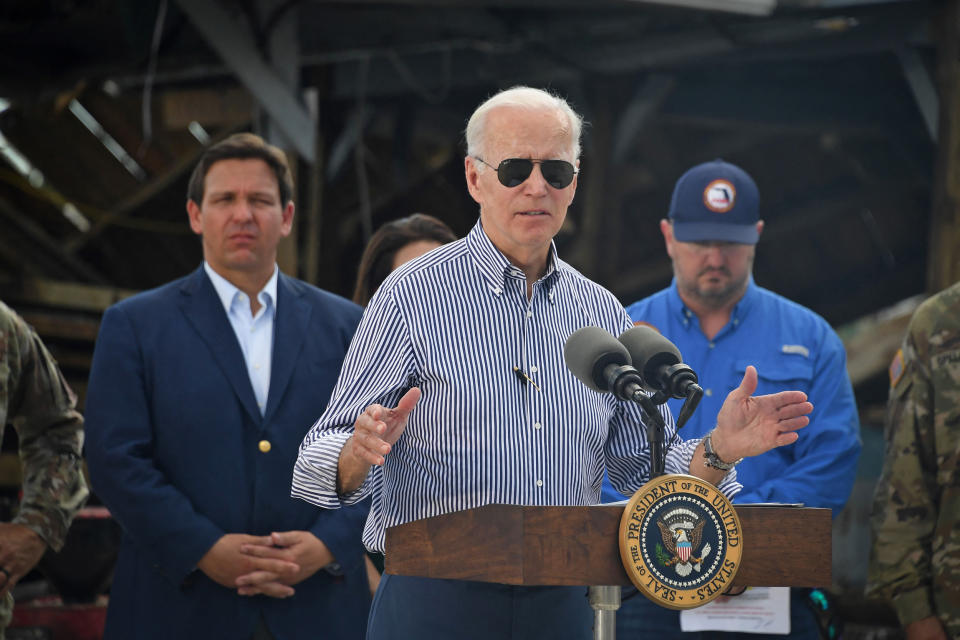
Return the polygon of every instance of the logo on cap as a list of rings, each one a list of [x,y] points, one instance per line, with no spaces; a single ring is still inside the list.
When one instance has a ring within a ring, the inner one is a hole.
[[[736,190],[730,181],[723,179],[717,179],[708,184],[703,193],[703,201],[705,206],[710,210],[719,213],[724,213],[731,210],[734,205],[736,197]]]

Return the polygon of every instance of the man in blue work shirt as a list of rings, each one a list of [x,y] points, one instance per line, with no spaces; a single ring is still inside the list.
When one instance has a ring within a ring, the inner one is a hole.
[[[750,176],[737,166],[718,160],[694,166],[676,182],[668,218],[659,222],[675,277],[669,287],[626,308],[635,323],[650,324],[678,346],[684,361],[696,371],[705,392],[700,405],[681,433],[686,438],[702,437],[715,427],[716,416],[728,392],[738,386],[748,365],[756,366],[759,376],[758,394],[794,388],[806,392],[814,407],[809,426],[797,442],[745,460],[736,468],[744,489],[734,500],[738,503],[769,502],[795,503],[832,509],[835,517],[842,509],[852,490],[860,448],[858,417],[842,342],[826,321],[812,311],[754,284],[751,274],[756,244],[765,224],[759,218],[759,190]],[[679,614],[637,597],[626,601],[617,616],[619,637],[680,636]],[[791,594],[791,637],[819,638],[816,619],[806,600],[808,590],[794,589]],[[605,481],[604,500],[622,499]],[[677,416],[683,401],[671,400],[672,413]],[[686,633],[683,638],[696,638],[698,634]],[[762,636],[743,634],[753,640]]]

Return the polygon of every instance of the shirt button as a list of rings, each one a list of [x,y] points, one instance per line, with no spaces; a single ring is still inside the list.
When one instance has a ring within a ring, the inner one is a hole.
[[[734,326],[737,326],[739,323],[739,319],[736,319],[736,317],[733,321]]]
[[[712,396],[712,389],[709,388],[704,391],[704,394],[709,397]]]
[[[529,318],[533,316],[533,311],[531,310],[527,310],[526,315]]]
[[[543,485],[543,481],[538,479],[536,482],[536,486],[538,487],[542,487]]]
[[[538,368],[536,365],[532,365],[531,368],[531,373],[536,373],[538,372]]]
[[[500,295],[502,293],[502,289],[499,287],[495,287],[493,290],[493,291],[496,295]]]
[[[255,370],[259,370],[261,367],[261,365],[259,364],[255,364],[254,367]]]
[[[270,441],[266,440],[261,440],[258,444],[259,450],[264,453],[268,453],[272,447]]]
[[[540,430],[542,427],[541,423],[537,422],[533,424],[533,426],[535,430]]]
[[[708,343],[709,348],[712,349],[715,347],[715,343],[711,341],[711,342]]]

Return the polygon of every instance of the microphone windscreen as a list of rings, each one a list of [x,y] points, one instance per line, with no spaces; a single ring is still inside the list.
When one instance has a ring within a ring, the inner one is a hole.
[[[656,371],[663,366],[670,366],[680,363],[682,359],[680,352],[676,346],[654,329],[639,324],[627,330],[619,338],[619,342],[625,346],[635,368],[639,371],[648,391],[654,391],[661,386],[656,380]]]
[[[591,389],[601,392],[609,391],[609,385],[603,373],[608,364],[629,365],[631,361],[627,348],[611,334],[598,327],[585,327],[573,333],[567,340],[564,347],[564,359],[569,370],[582,382]]]

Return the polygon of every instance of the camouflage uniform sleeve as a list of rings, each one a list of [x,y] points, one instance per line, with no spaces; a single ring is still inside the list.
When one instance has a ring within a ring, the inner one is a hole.
[[[939,490],[935,424],[935,388],[931,369],[930,318],[936,306],[926,306],[919,309],[912,319],[902,346],[891,366],[891,384],[885,429],[886,449],[883,468],[876,490],[871,520],[873,537],[866,594],[891,601],[903,626],[935,614],[934,565],[933,541],[938,525]]]
[[[63,377],[55,361],[34,331],[18,316],[0,303],[0,321],[7,345],[6,359],[10,371],[6,387],[8,408],[7,419],[18,432],[20,457],[23,471],[22,498],[18,513],[13,521],[31,528],[55,551],[61,549],[71,520],[85,502],[88,491],[82,471],[83,418],[75,409],[76,399]]]

